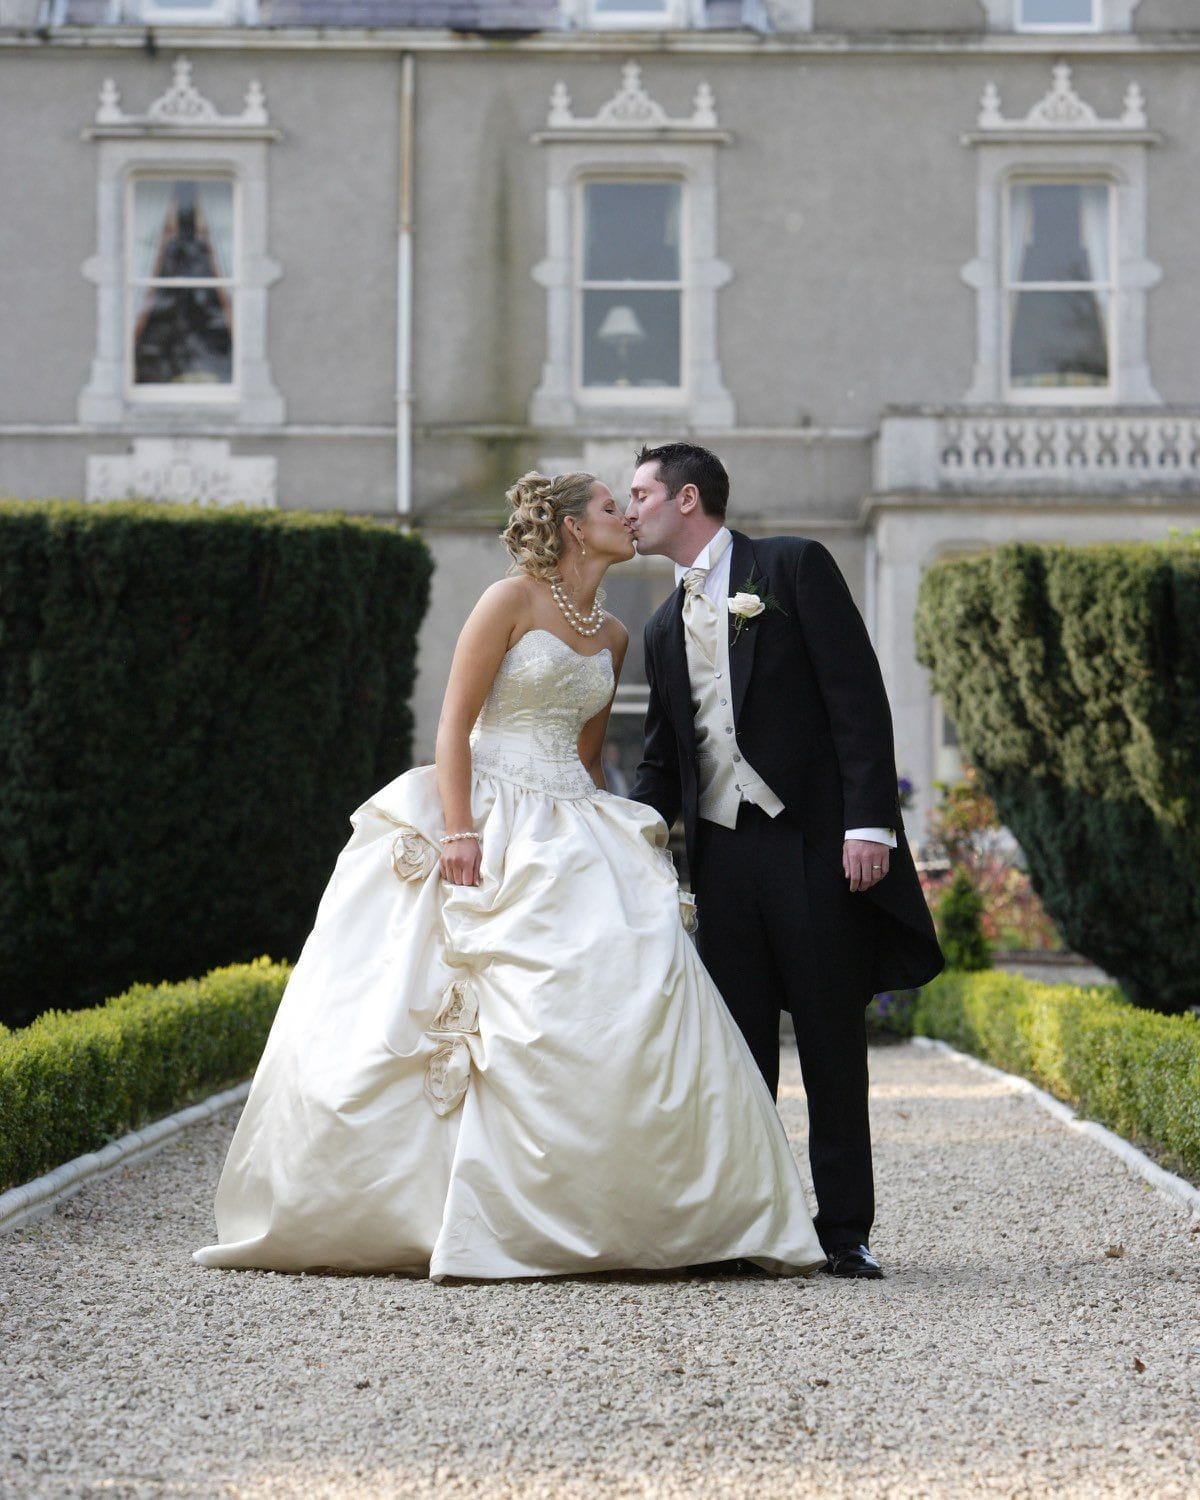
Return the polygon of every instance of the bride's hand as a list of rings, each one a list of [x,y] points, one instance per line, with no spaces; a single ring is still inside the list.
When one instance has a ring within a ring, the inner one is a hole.
[[[479,842],[473,839],[464,839],[444,846],[440,861],[441,879],[455,885],[475,886],[479,884],[482,854]]]

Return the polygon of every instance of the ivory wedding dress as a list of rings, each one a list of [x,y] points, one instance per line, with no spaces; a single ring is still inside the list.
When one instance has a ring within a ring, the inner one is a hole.
[[[477,888],[444,884],[437,869],[443,818],[432,766],[401,775],[360,808],[278,1011],[226,1160],[216,1195],[217,1242],[193,1253],[206,1266],[396,1271],[468,1278],[540,1276],[624,1268],[666,1268],[744,1257],[777,1274],[804,1273],[823,1263],[799,1176],[770,1094],[682,925],[665,824],[652,809],[597,789],[577,757],[577,735],[613,693],[610,654],[582,655],[552,632],[535,628],[507,651],[473,733],[473,817],[482,837],[482,875]]]

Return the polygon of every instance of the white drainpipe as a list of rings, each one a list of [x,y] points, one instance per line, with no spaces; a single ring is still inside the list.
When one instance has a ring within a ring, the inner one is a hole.
[[[406,52],[401,56],[401,73],[398,205],[396,398],[396,510],[401,517],[408,517],[412,510],[412,337],[413,315],[412,252],[413,103],[415,82],[413,54]]]

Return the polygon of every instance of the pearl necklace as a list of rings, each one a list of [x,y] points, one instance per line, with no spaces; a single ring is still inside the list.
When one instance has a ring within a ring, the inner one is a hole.
[[[550,591],[555,602],[569,625],[580,634],[586,637],[595,636],[603,626],[606,617],[598,598],[595,602],[592,611],[586,616],[579,612],[567,595],[560,581],[553,577],[549,582]]]

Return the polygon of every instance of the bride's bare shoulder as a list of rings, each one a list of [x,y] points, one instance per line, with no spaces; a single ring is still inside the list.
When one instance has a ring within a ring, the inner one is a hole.
[[[534,581],[524,575],[517,574],[503,578],[491,584],[483,591],[472,612],[472,618],[485,622],[493,628],[503,625],[511,629],[521,626],[534,606],[536,597]]]
[[[536,584],[527,575],[515,574],[500,579],[488,586],[481,595],[478,604],[493,610],[498,609],[520,610],[532,603],[535,597]]]

